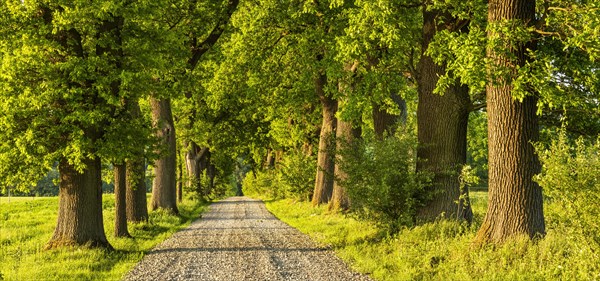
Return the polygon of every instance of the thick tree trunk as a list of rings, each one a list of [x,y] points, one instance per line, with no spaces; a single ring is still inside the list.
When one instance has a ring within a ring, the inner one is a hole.
[[[64,246],[78,246],[99,247],[113,249],[107,240],[104,231],[102,211],[102,197],[101,162],[99,158],[92,159],[88,159],[83,162],[86,166],[82,174],[78,172],[73,165],[69,164],[66,159],[62,159],[59,164],[60,181],[59,188],[59,205],[57,225],[54,232],[53,236],[46,246],[47,249],[56,248]]]
[[[536,113],[537,100],[536,96],[529,96],[520,102],[511,97],[513,89],[509,78],[499,78],[488,82],[487,89],[489,176],[488,209],[481,227],[475,239],[479,243],[489,242],[500,243],[513,236],[524,235],[532,237],[545,235],[542,191],[538,184],[533,180],[533,176],[540,171],[540,165],[532,144],[538,140],[539,132]],[[493,0],[489,2],[488,19],[490,23],[506,20],[522,20],[522,24],[532,24],[535,20],[535,0],[521,0],[507,1]],[[510,51],[512,56],[488,48],[487,55],[492,63],[488,70],[488,76],[496,72],[496,68],[510,69],[509,75],[516,75],[518,65],[522,65],[527,61],[526,48],[533,49],[536,45],[532,41],[526,46],[507,46],[506,52]],[[494,38],[503,35],[490,31],[487,37]]]
[[[400,122],[405,123],[407,114],[406,102],[397,94],[392,94],[391,98],[394,102],[400,109],[400,115],[394,115],[389,113],[384,109],[379,104],[375,103],[372,106],[372,111],[374,126],[375,135],[378,140],[382,140],[385,135],[393,135],[398,127],[397,123]]]
[[[122,164],[113,164],[114,182],[115,206],[115,224],[114,233],[115,237],[131,237],[127,229],[126,200],[126,165]]]
[[[439,76],[445,74],[445,67],[435,64],[429,56],[423,54],[418,66],[418,89],[419,99],[417,112],[419,145],[417,153],[418,160],[417,170],[432,173],[433,178],[430,186],[425,189],[425,205],[417,209],[417,220],[429,221],[441,218],[472,221],[472,212],[469,204],[467,189],[461,190],[459,178],[462,166],[466,163],[466,138],[470,100],[467,87],[458,85],[451,85],[443,95],[438,95],[433,93],[438,81]],[[439,28],[445,28],[435,24],[439,19],[440,14],[435,11],[424,11],[423,42],[423,51],[427,50],[429,43]]]
[[[148,214],[146,190],[145,175],[146,169],[145,164],[145,160],[143,156],[139,156],[135,159],[126,161],[126,182],[127,186],[126,191],[126,205],[127,221],[136,223],[148,221]]]
[[[337,110],[337,102],[333,99],[325,94],[324,89],[326,78],[324,75],[320,75],[315,81],[317,93],[320,99],[322,106],[322,126],[320,134],[315,186],[312,199],[312,205],[314,206],[325,203],[328,203],[331,198],[333,190],[333,184],[335,149],[335,139],[336,119],[335,115]]]
[[[348,177],[347,173],[342,169],[341,164],[343,161],[343,155],[337,152],[334,169],[334,183],[332,197],[327,208],[331,211],[346,211],[350,206],[350,200],[343,183]],[[355,139],[360,138],[361,133],[360,128],[353,128],[352,122],[338,119],[337,121],[336,136],[336,149],[338,152],[342,150],[351,148]]]
[[[162,149],[160,158],[155,161],[154,166],[155,176],[153,183],[151,206],[151,210],[164,209],[176,214],[178,214],[176,192],[176,148],[175,129],[171,109],[171,104],[169,99],[164,99],[158,100],[151,97],[150,102],[152,110],[152,116],[153,124],[157,130],[157,136],[162,142]]]

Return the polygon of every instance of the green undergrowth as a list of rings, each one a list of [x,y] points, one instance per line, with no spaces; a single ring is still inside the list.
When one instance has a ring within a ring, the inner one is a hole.
[[[44,245],[50,240],[56,223],[58,206],[58,198],[24,198],[16,199],[12,198],[10,204],[5,197],[0,203],[0,280],[119,280],[142,258],[145,253],[180,229],[187,226],[205,210],[205,204],[200,204],[196,201],[186,200],[179,205],[180,216],[174,216],[162,211],[152,212],[147,223],[129,224],[129,230],[133,238],[115,238],[112,234],[114,230],[114,196],[106,193],[103,197],[103,211],[105,231],[108,239],[116,251],[109,251],[98,249],[74,248],[66,248],[55,250],[43,250]]]
[[[369,274],[374,280],[600,280],[600,261],[598,248],[588,243],[588,237],[579,236],[576,231],[561,227],[561,222],[552,221],[553,215],[548,217],[548,224],[552,226],[544,239],[534,242],[524,239],[516,239],[502,245],[477,247],[471,243],[482,220],[486,205],[486,193],[480,191],[471,193],[475,220],[471,226],[454,222],[440,221],[403,229],[397,234],[389,235],[371,223],[357,220],[348,215],[327,213],[326,207],[312,208],[309,202],[298,202],[290,200],[267,201],[267,208],[280,219],[310,236],[321,245],[330,247],[356,271]],[[546,204],[546,213],[551,214],[560,211],[554,204]]]

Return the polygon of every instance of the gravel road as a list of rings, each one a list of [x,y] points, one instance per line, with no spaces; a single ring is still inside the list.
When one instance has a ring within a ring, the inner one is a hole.
[[[330,251],[318,246],[305,235],[274,217],[265,207],[261,201],[243,197],[232,197],[211,205],[209,210],[203,214],[202,218],[192,223],[188,228],[176,233],[147,254],[139,264],[123,280],[296,280],[371,280],[366,276],[351,272],[345,264]]]

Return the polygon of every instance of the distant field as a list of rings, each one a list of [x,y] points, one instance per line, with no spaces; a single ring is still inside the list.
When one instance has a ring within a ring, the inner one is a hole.
[[[58,198],[56,197],[15,197],[11,196],[11,197],[2,196],[1,198],[0,196],[0,204],[4,204],[18,202],[27,201],[46,200],[48,200],[54,198]]]

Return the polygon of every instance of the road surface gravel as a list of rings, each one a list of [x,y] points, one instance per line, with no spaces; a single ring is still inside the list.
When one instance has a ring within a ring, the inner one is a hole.
[[[123,280],[298,280],[321,280],[325,281],[342,280],[370,280],[367,276],[351,272],[347,266],[329,250],[318,246],[305,235],[274,217],[265,207],[263,202],[245,197],[232,197],[225,200],[212,204],[207,212],[203,213],[202,218],[194,222],[187,228],[176,233],[147,254]]]

